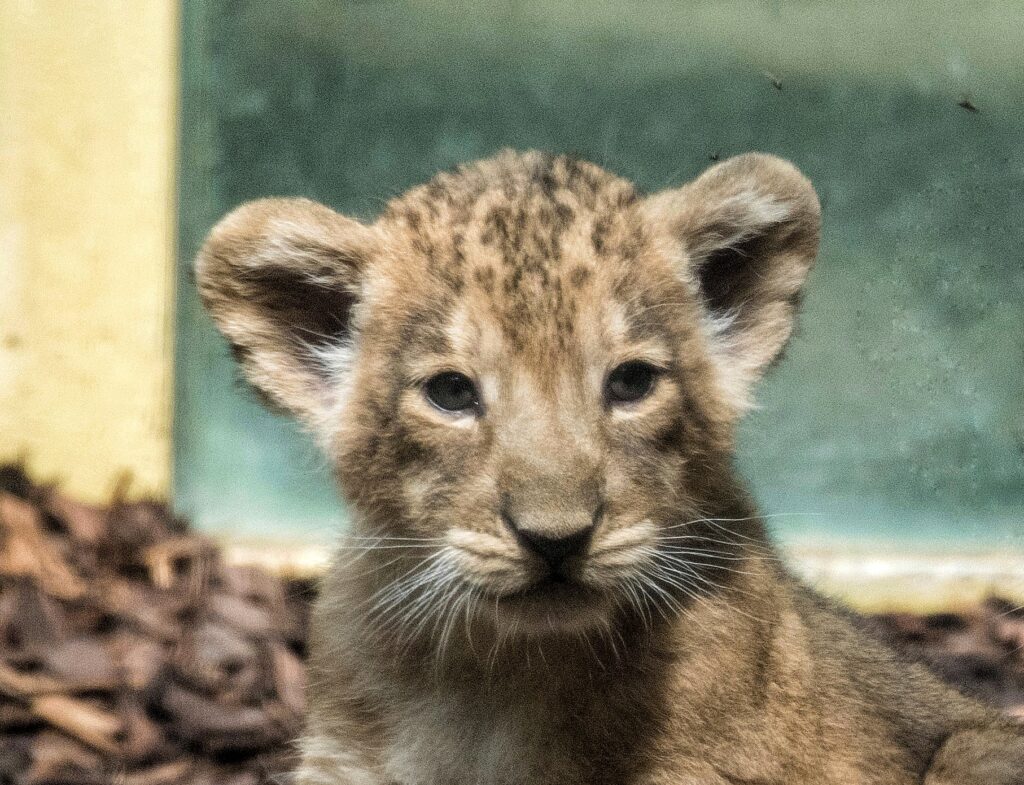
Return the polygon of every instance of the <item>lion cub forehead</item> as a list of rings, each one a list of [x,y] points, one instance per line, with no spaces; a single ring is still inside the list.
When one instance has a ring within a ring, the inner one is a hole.
[[[639,198],[632,184],[589,163],[564,156],[509,152],[444,173],[390,202],[380,221],[393,240],[394,249],[384,262],[406,286],[449,306],[443,309],[449,337],[460,341],[496,325],[504,351],[522,350],[541,345],[564,352],[579,344],[579,332],[591,320],[609,321],[609,328],[621,317],[620,309],[608,308],[612,300],[628,300],[631,280],[648,241],[634,208]]]

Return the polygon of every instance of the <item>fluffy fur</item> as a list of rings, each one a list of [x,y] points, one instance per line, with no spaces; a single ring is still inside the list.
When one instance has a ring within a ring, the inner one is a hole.
[[[392,201],[371,226],[305,200],[267,200],[241,206],[213,230],[196,263],[201,295],[257,390],[311,428],[333,462],[354,522],[323,585],[312,640],[310,714],[298,782],[304,785],[770,785],[1007,785],[1024,782],[1024,740],[1018,727],[942,685],[921,666],[901,661],[860,629],[857,620],[819,598],[785,572],[731,466],[735,424],[751,403],[751,387],[782,350],[790,334],[800,291],[818,250],[819,206],[811,185],[791,164],[766,155],[744,155],[713,167],[692,183],[647,197],[595,165],[565,157],[508,152],[448,172]],[[449,413],[428,401],[426,382],[444,372],[465,373],[477,390],[476,406]],[[543,538],[585,537],[586,546],[554,580],[545,561],[524,544],[523,533]],[[623,403],[607,394],[612,371],[636,360],[653,369],[654,383],[639,400]]]

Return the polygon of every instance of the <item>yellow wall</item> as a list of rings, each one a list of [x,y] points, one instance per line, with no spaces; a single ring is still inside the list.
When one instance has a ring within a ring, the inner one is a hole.
[[[169,488],[174,230],[174,167],[177,85],[177,3],[172,0],[3,0],[0,4],[0,459],[24,457],[37,477],[58,479],[73,493],[96,500],[108,495],[119,474],[131,470],[134,491],[165,494]]]

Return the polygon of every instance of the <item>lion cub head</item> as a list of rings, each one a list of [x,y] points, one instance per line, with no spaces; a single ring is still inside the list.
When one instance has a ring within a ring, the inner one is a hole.
[[[556,155],[505,152],[443,174],[393,200],[374,223],[363,223],[304,199],[270,199],[242,205],[216,225],[196,261],[200,294],[253,384],[268,400],[306,423],[330,457],[353,514],[353,544],[369,544],[394,566],[383,595],[413,623],[444,612],[497,622],[514,619],[517,629],[558,632],[648,604],[670,609],[715,585],[748,537],[734,520],[745,508],[729,468],[734,424],[750,403],[750,387],[781,351],[791,331],[798,295],[817,252],[820,207],[810,184],[791,164],[773,157],[751,153],[714,166],[688,185],[647,196],[594,164]]]

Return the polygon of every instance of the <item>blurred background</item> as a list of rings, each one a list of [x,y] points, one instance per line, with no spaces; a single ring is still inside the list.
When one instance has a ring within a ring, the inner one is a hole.
[[[7,0],[0,13],[0,458],[23,460],[31,472],[93,502],[120,491],[171,499],[176,510],[225,542],[236,557],[297,571],[317,569],[346,517],[323,461],[296,427],[263,411],[238,381],[228,352],[198,304],[188,269],[204,234],[231,206],[266,195],[304,195],[369,220],[389,198],[443,168],[508,146],[578,153],[652,190],[691,179],[714,160],[757,149],[790,158],[815,181],[825,210],[822,255],[808,287],[801,327],[784,361],[760,387],[760,408],[743,428],[739,461],[795,566],[819,584],[861,605],[950,605],[991,591],[1024,597],[1024,160],[1020,120],[1024,91],[1024,5],[1012,0],[961,2],[790,0],[691,2],[375,0],[186,0],[182,2]]]

